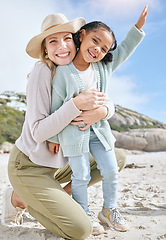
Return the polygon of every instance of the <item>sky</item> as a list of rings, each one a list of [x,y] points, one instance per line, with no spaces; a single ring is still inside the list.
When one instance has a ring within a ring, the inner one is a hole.
[[[40,33],[41,23],[46,16],[53,13],[63,13],[70,20],[80,17],[84,17],[87,22],[98,20],[105,22],[114,32],[118,43],[121,42],[132,25],[136,23],[145,5],[148,4],[148,13],[147,20],[143,28],[145,32],[145,37],[132,56],[115,71],[110,79],[108,93],[110,98],[117,104],[121,106],[135,111],[162,122],[166,124],[166,39],[166,0],[86,0],[82,1],[74,0],[11,0],[0,0],[0,20],[1,26],[0,49],[1,56],[0,59],[0,93],[7,91],[13,91],[26,93],[27,75],[32,69],[36,60],[28,56],[25,51],[26,46],[29,40],[34,36]]]

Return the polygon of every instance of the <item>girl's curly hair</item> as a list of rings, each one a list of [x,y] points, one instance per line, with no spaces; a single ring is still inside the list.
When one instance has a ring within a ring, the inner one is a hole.
[[[112,47],[110,48],[108,52],[101,61],[102,61],[106,64],[113,61],[113,56],[111,52],[115,50],[117,46],[117,42],[113,31],[104,23],[100,21],[93,21],[89,23],[88,23],[81,27],[81,29],[74,34],[73,33],[73,37],[76,47],[76,49],[79,49],[81,44],[80,39],[80,34],[82,29],[86,30],[87,33],[91,31],[95,30],[99,28],[103,28],[107,30],[107,31],[111,33],[114,40]]]

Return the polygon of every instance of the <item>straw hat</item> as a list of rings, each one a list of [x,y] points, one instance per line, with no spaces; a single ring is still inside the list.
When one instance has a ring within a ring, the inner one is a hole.
[[[84,18],[78,18],[71,21],[67,21],[69,20],[62,14],[50,14],[52,15],[48,15],[43,21],[41,27],[41,33],[32,38],[27,45],[26,50],[27,54],[34,58],[40,58],[41,48],[42,41],[48,36],[55,33],[62,32],[69,32],[74,33],[76,32],[86,23]]]

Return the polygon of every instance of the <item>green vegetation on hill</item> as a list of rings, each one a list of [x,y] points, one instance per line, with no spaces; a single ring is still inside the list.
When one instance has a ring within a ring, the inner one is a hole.
[[[123,125],[119,126],[114,124],[115,123],[109,122],[111,129],[119,132],[125,132],[130,130],[131,129],[143,129],[147,128],[145,129],[150,128],[159,128],[155,125],[149,125],[151,124],[143,125],[139,126],[141,125]]]
[[[26,98],[25,94],[20,94],[12,92],[4,92],[2,97],[0,94],[0,144],[4,142],[5,141],[12,143],[14,143],[21,133],[22,127],[25,117],[25,111],[20,111],[6,105],[9,103],[13,101],[17,101],[19,103],[24,103],[26,105]],[[119,132],[123,132],[131,130],[129,129],[156,128],[161,128],[166,129],[166,124],[156,121],[146,116],[139,113],[126,108],[124,108],[118,105],[115,105],[115,110],[116,108],[115,114],[109,121],[112,130],[118,131]],[[5,98],[3,97],[6,96]]]
[[[4,142],[5,141],[12,143],[14,143],[16,139],[20,136],[25,116],[25,112],[23,112],[16,110],[13,108],[9,107],[4,104],[0,105],[0,144]]]
[[[138,129],[157,128],[161,128],[166,129],[166,124],[163,123],[150,118],[149,117],[132,110],[125,108],[122,107],[118,105],[115,105],[115,113],[113,117],[109,119],[109,122],[111,129],[120,132],[125,132],[130,130],[131,129]]]

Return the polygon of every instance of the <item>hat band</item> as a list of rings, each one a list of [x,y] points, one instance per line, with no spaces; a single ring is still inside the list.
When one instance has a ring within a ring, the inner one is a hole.
[[[60,25],[62,24],[55,24],[57,25],[53,25],[45,29],[44,31],[46,31],[56,26]]]

